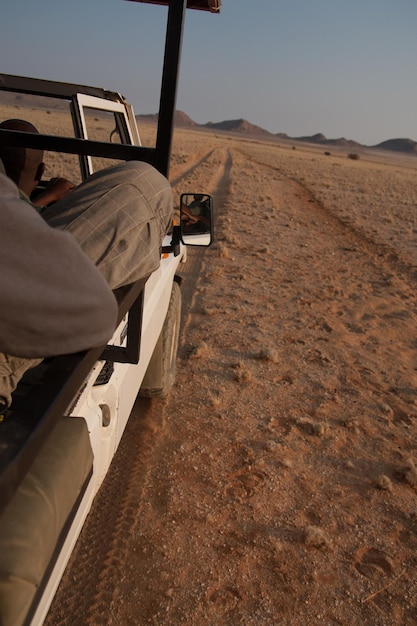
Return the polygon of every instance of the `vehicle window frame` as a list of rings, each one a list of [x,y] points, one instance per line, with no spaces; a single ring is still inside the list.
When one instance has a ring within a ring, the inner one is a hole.
[[[90,109],[114,114],[116,127],[120,135],[122,144],[127,145],[142,145],[138,131],[134,131],[136,126],[131,123],[132,116],[134,117],[132,106],[126,103],[107,100],[98,97],[80,93],[76,93],[73,97],[71,105],[71,112],[75,135],[77,138],[89,140],[85,110]],[[93,158],[89,155],[79,155],[81,172],[83,180],[94,173]]]

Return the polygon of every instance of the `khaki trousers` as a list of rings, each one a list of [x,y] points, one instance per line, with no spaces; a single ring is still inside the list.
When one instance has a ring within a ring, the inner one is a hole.
[[[64,198],[43,211],[42,216],[51,226],[71,232],[83,250],[97,266],[112,289],[135,282],[154,271],[160,265],[161,243],[171,223],[173,207],[172,189],[167,179],[151,166],[142,162],[130,161],[94,174]],[[9,406],[11,402],[11,394],[25,371],[39,363],[42,359],[23,359],[0,353],[0,402]],[[57,263],[65,263],[65,259],[57,259]],[[42,345],[38,353],[42,355]]]

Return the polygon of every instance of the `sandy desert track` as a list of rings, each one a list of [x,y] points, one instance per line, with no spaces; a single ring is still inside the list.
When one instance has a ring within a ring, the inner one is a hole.
[[[193,158],[181,168],[181,173],[177,172],[170,177],[174,192],[186,192],[195,189],[202,189],[213,196],[214,207],[222,207],[226,200],[230,183],[230,176],[232,165],[232,158],[229,150],[222,148],[214,148],[197,160]],[[186,322],[187,312],[193,296],[204,259],[204,250],[188,248],[186,266],[180,268],[180,274],[184,281],[182,285],[183,313],[183,326]],[[201,182],[193,176],[198,167],[205,171],[205,181]],[[215,225],[217,222],[216,210],[214,215]]]
[[[110,472],[89,517],[46,622],[47,626],[85,624],[187,626],[332,625],[412,626],[417,623],[417,518],[416,514],[417,462],[417,407],[416,274],[417,194],[415,190],[415,164],[362,159],[351,163],[344,154],[325,156],[318,151],[197,135],[185,132],[178,134],[171,178],[176,191],[208,190],[216,197],[216,245],[202,253],[193,251],[183,271],[184,322],[179,353],[176,385],[167,400],[139,400]]]

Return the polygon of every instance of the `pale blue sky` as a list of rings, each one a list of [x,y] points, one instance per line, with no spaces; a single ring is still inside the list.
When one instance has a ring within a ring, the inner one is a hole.
[[[392,138],[407,137],[417,141],[417,0],[223,0],[221,15],[214,15],[198,11],[187,11],[177,106],[198,123],[243,118],[274,133],[284,132],[291,136],[310,135],[321,131],[329,138],[345,137],[370,145]],[[4,7],[0,24],[0,72],[95,85],[123,93],[139,114],[157,112],[167,8],[119,0],[13,0]]]

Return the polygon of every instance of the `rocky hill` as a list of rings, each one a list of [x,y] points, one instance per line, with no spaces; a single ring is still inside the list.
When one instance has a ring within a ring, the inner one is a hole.
[[[236,132],[260,136],[268,136],[273,137],[273,134],[258,126],[252,124],[244,119],[240,118],[240,119],[224,121],[215,123],[211,122],[204,124],[204,128],[215,130],[231,132]]]
[[[372,147],[380,149],[389,150],[417,155],[417,142],[413,141],[409,139],[392,139],[383,142]]]
[[[312,136],[305,136],[293,138],[288,138],[295,141],[299,141],[303,142],[312,143],[329,146],[339,146],[351,148],[359,148],[363,146],[356,141],[345,139],[344,137],[335,139],[327,139],[326,136],[321,133],[319,133]]]
[[[175,116],[174,120],[175,126],[183,128],[193,128],[201,126],[195,122],[185,113],[179,110],[175,111]],[[138,123],[143,122],[150,122],[157,123],[158,119],[158,114],[142,114],[140,115],[136,115],[136,119]]]
[[[273,138],[292,141],[311,143],[326,146],[344,147],[350,149],[357,149],[368,147],[378,149],[394,151],[417,155],[417,143],[409,139],[391,139],[374,146],[365,146],[356,141],[344,138],[328,139],[324,134],[319,133],[309,136],[291,137],[284,133],[273,134],[259,126],[253,124],[242,118],[214,123],[210,122],[200,125],[195,122],[187,115],[181,111],[177,111],[175,121],[176,126],[184,128],[188,127],[201,128],[218,131],[237,133],[255,137]],[[156,122],[158,116],[153,116]]]
[[[211,130],[218,132],[230,132],[252,137],[257,137],[311,143],[326,146],[339,146],[351,149],[358,149],[362,147],[399,152],[417,156],[417,142],[410,139],[390,139],[373,146],[365,146],[355,141],[343,138],[329,139],[323,134],[319,133],[309,136],[291,137],[284,133],[278,133],[274,134],[242,118],[217,122],[208,122],[204,124],[198,124],[182,111],[177,110],[175,114],[175,126],[182,128],[189,128]],[[12,93],[2,92],[0,96],[0,103],[22,107],[46,108],[51,109],[60,109],[68,105],[59,100]],[[158,114],[136,115],[137,122],[151,122],[156,123],[158,119]]]

